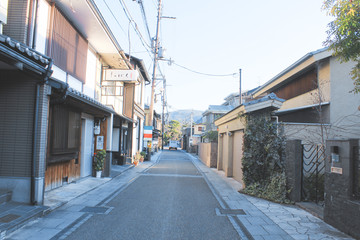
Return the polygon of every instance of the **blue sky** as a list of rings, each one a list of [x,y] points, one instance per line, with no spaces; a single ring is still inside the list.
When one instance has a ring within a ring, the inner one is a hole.
[[[260,86],[307,53],[322,48],[326,35],[327,25],[331,20],[321,8],[323,0],[274,0],[270,1],[262,0],[255,1],[235,0],[183,0],[179,1],[171,0],[163,0],[163,16],[176,17],[176,20],[166,19],[161,20],[160,42],[165,50],[165,58],[172,59],[175,63],[200,72],[217,75],[236,73],[242,68],[242,89],[245,90]],[[167,98],[170,111],[184,109],[205,110],[210,105],[219,105],[223,103],[225,97],[239,89],[239,76],[219,77],[211,77],[190,72],[173,64],[169,65],[165,62],[161,62],[160,67],[167,80]],[[120,3],[126,6],[144,39],[143,42],[150,43],[145,29],[139,5],[136,1],[124,0],[106,0],[108,6],[104,5],[104,0],[95,0],[105,17],[124,51],[144,60],[151,76],[152,72],[152,64],[151,55],[141,43],[139,35],[129,26],[129,22]],[[143,0],[151,34],[155,37],[156,11],[157,0]],[[146,100],[150,98],[150,87],[148,87]],[[158,93],[162,84],[157,87]]]

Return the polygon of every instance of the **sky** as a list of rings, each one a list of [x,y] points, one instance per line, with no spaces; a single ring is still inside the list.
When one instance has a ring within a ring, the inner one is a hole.
[[[236,0],[183,0],[179,1],[171,0],[162,0],[163,9],[162,16],[176,17],[176,19],[162,18],[159,39],[164,50],[164,60],[172,60],[172,65],[167,61],[160,61],[160,69],[166,79],[166,87],[168,111],[189,109],[205,111],[209,105],[221,105],[226,97],[232,93],[239,91],[239,69],[241,69],[242,89],[248,90],[263,84],[306,54],[324,47],[323,43],[326,39],[327,24],[332,20],[321,8],[324,0],[260,0],[256,1]],[[96,0],[96,3],[102,12],[123,50],[131,55],[144,60],[150,76],[152,76],[152,60],[153,56],[148,45],[151,45],[140,10],[140,6],[137,1],[119,0]],[[142,0],[143,2],[151,37],[155,37],[156,29],[157,0]],[[146,94],[146,102],[150,102],[150,93],[151,87],[147,85]],[[160,93],[163,83],[159,80],[156,90],[156,94]],[[196,72],[208,74],[198,74],[178,66],[180,65]],[[160,100],[156,104],[157,111],[161,110]],[[130,15],[131,23],[125,13],[124,8]],[[224,77],[208,75],[230,75]],[[133,29],[136,24],[138,33]],[[161,75],[156,77],[162,79]]]

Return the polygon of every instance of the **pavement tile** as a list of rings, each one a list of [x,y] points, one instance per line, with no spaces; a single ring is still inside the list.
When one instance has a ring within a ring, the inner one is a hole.
[[[266,225],[269,224],[265,221],[264,220],[262,217],[246,217],[247,221],[250,221],[248,222],[252,225]]]
[[[282,235],[279,235],[274,234],[270,235],[267,235],[263,236],[264,240],[282,240],[283,239]]]
[[[263,225],[262,227],[270,234],[277,234],[282,235],[280,234],[285,234],[286,232],[277,225],[275,224],[271,224],[273,225]]]
[[[252,236],[256,236],[259,235],[263,236],[264,235],[268,235],[268,233],[262,226],[258,225],[247,225],[249,226],[245,226],[248,231],[249,231]]]
[[[279,204],[267,201],[262,199],[239,193],[238,192],[240,184],[234,184],[234,179],[225,177],[224,172],[213,169],[209,172],[207,167],[197,158],[195,156],[193,161],[205,174],[208,179],[219,194],[232,207],[237,206],[232,202],[237,200],[240,204],[240,208],[244,209],[246,213],[246,217],[242,216],[237,216],[238,218],[249,231],[256,234],[256,239],[266,239],[255,233],[262,231],[257,228],[256,221],[251,222],[249,217],[256,217],[266,223],[262,227],[268,231],[272,236],[277,234],[284,239],[329,239],[333,240],[342,239],[353,239],[346,235],[328,225],[321,220],[302,209],[296,206],[292,205]],[[232,193],[228,190],[232,188]]]

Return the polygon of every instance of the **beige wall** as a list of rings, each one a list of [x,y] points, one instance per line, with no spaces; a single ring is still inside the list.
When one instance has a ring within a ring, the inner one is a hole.
[[[218,170],[224,170],[226,177],[232,177],[236,180],[243,184],[242,166],[241,162],[243,153],[243,132],[245,127],[245,123],[243,119],[240,115],[244,112],[244,107],[240,106],[229,113],[218,119],[215,123],[218,127],[219,131],[218,146],[218,155],[217,166]]]
[[[217,165],[217,152],[218,144],[216,143],[201,143],[197,146],[199,146],[199,150],[198,154],[200,159],[206,166],[211,167],[216,167]]]
[[[241,129],[241,131],[238,131],[234,132],[233,137],[233,178],[239,182],[244,186],[243,179],[242,165],[243,149],[243,139],[244,133]]]
[[[344,63],[340,63],[337,58],[331,58],[330,64],[331,70],[331,96],[330,113],[331,133],[331,137],[336,139],[345,138],[359,138],[360,134],[360,113],[359,109],[360,103],[360,94],[355,94],[351,92],[354,88],[353,81],[349,74],[352,68],[355,64],[352,62]]]

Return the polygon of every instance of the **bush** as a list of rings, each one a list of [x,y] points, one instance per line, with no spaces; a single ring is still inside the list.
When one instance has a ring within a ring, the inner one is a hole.
[[[286,178],[285,173],[275,173],[269,178],[269,183],[261,184],[257,182],[250,185],[245,188],[242,192],[250,195],[266,199],[272,201],[280,203],[290,203],[290,200],[286,197],[289,192],[286,188]]]
[[[288,202],[287,198],[286,181],[283,158],[282,158],[284,147],[284,138],[278,132],[276,123],[273,123],[270,118],[259,116],[246,116],[246,126],[244,134],[244,154],[242,158],[244,182],[246,187],[243,192],[252,195],[277,202]]]

